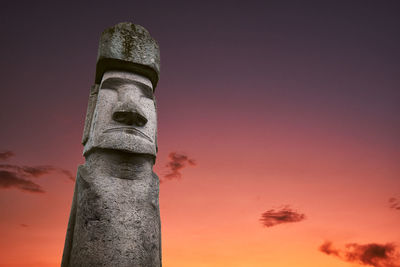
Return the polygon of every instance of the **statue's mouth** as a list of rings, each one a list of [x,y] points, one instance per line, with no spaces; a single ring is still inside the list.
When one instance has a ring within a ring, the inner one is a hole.
[[[133,127],[126,126],[124,127],[118,127],[105,130],[104,133],[117,132],[121,132],[121,131],[128,134],[132,134],[143,138],[153,143],[153,140],[148,136],[139,130]]]

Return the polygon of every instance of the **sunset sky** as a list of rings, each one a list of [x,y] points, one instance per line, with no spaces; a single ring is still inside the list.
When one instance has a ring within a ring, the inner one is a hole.
[[[400,267],[400,1],[350,1],[242,1],[236,4],[232,1],[88,1],[84,3],[62,1],[17,1],[2,3],[0,14],[1,51],[0,132],[0,267],[54,267],[60,265],[77,168],[83,162],[81,141],[90,87],[93,83],[99,37],[103,30],[120,22],[129,21],[144,26],[159,43],[161,55],[161,75],[156,91],[158,114],[158,157],[154,169],[162,181],[160,188],[160,207],[162,227],[162,255],[164,267],[359,267],[363,266]],[[180,165],[173,170],[171,162]]]

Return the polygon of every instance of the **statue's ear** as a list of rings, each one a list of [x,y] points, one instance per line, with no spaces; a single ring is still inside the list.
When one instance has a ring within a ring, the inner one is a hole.
[[[157,139],[158,135],[158,131],[156,131],[155,134],[155,139],[156,151],[156,155],[158,152],[158,141]],[[157,114],[157,104],[156,99],[157,98],[153,97],[154,105],[156,113]],[[158,120],[158,116],[157,115],[157,120]],[[154,93],[154,88],[153,91]]]
[[[99,84],[95,84],[91,87],[90,92],[90,94],[88,104],[85,122],[82,140],[82,144],[85,145],[89,137],[90,130],[94,111],[96,106],[99,88]]]

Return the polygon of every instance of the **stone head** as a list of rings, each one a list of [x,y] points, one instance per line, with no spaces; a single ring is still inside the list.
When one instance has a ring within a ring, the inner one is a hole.
[[[157,150],[157,118],[154,94],[155,87],[158,81],[159,71],[159,52],[157,44],[143,27],[129,23],[121,23],[103,32],[100,41],[98,58],[96,68],[95,86],[92,87],[85,124],[83,140],[84,148],[84,156],[95,148],[119,150],[126,152],[156,156]]]

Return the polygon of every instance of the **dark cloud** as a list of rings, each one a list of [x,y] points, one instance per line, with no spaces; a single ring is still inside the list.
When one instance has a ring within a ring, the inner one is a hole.
[[[22,166],[10,164],[0,164],[0,189],[16,188],[24,192],[37,193],[43,193],[45,192],[41,186],[31,180],[30,178],[37,178],[44,175],[48,174],[52,172],[57,172],[62,174],[66,176],[69,180],[75,181],[75,176],[74,178],[70,171],[56,167],[48,165],[38,166]],[[15,154],[11,151],[7,151],[1,154],[7,155],[9,156],[3,156],[3,158],[7,159]]]
[[[396,251],[397,247],[393,243],[381,244],[374,243],[359,245],[361,244],[353,243],[347,244],[344,249],[336,249],[332,247],[332,242],[326,240],[319,248],[320,251],[328,255],[332,255],[337,257],[345,261],[353,263],[357,263],[362,265],[378,267],[400,267],[400,260],[399,255]]]
[[[170,180],[175,179],[179,179],[183,176],[182,175],[180,171],[188,165],[195,166],[196,164],[195,160],[193,159],[189,159],[188,156],[174,152],[170,152],[169,157],[170,161],[166,164],[166,166],[169,170],[169,171],[165,176],[164,174],[164,178]]]
[[[26,176],[39,177],[43,175],[48,174],[49,172],[54,170],[54,168],[50,166],[37,166],[33,167],[29,166],[22,166],[7,164],[0,164],[0,169],[5,169],[12,170],[22,175]]]
[[[298,212],[291,209],[291,208],[287,206],[279,210],[276,210],[272,209],[262,213],[260,220],[262,224],[266,227],[271,227],[279,224],[286,223],[300,222],[306,218],[305,214],[299,213]]]
[[[12,151],[3,151],[5,152],[0,152],[0,160],[3,161],[7,160],[15,155]]]
[[[26,176],[34,177],[36,178],[50,173],[51,172],[58,172],[64,175],[69,179],[73,181],[75,181],[75,176],[74,178],[70,171],[56,167],[47,165],[39,166],[22,166],[7,164],[0,164],[0,169],[4,169],[11,170],[21,175]]]
[[[332,242],[327,241],[323,243],[319,248],[320,251],[328,255],[332,255],[340,257],[339,256],[339,251],[333,248],[332,246]]]
[[[400,210],[400,200],[394,197],[393,197],[389,199],[389,204],[391,209]]]
[[[37,184],[29,180],[18,177],[18,175],[14,172],[12,172],[4,170],[0,170],[0,189],[15,188],[25,192],[36,193],[43,193],[45,192],[40,185]]]
[[[22,224],[24,223],[20,224],[20,226],[25,228],[29,226],[26,224]]]

